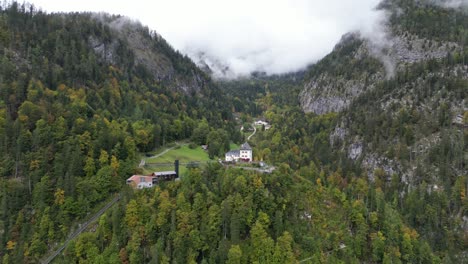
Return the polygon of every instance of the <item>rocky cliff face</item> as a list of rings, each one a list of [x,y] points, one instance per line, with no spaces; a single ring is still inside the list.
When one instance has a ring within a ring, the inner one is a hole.
[[[312,67],[313,72],[306,79],[304,87],[299,96],[299,100],[304,111],[319,114],[324,114],[330,112],[339,112],[348,107],[353,99],[368,88],[372,88],[373,83],[384,77],[384,71],[382,65],[376,60],[371,57],[365,43],[362,39],[359,34],[349,34],[344,36],[340,42],[334,49],[332,53]],[[374,69],[368,72],[362,71],[355,71],[354,66],[367,64]],[[342,67],[347,64],[346,68]]]
[[[468,109],[466,100],[463,94],[458,94],[449,86],[456,85],[458,91],[466,90],[468,86],[468,65],[455,65],[451,67],[445,66],[431,72],[426,72],[385,95],[369,104],[372,112],[366,115],[384,116],[380,118],[374,118],[397,126],[395,122],[401,122],[402,116],[407,114],[419,120],[410,122],[402,128],[413,133],[412,140],[406,140],[398,137],[397,132],[393,133],[386,139],[385,148],[381,149],[382,142],[364,139],[362,135],[367,133],[365,129],[374,130],[370,126],[374,125],[375,120],[363,120],[367,123],[363,125],[364,131],[356,129],[354,122],[362,122],[362,120],[356,120],[356,114],[350,114],[350,111],[364,111],[369,106],[361,105],[362,101],[354,104],[351,109],[344,110],[341,121],[330,135],[330,142],[332,146],[343,151],[348,158],[363,165],[371,180],[375,170],[379,168],[385,171],[389,177],[394,173],[400,174],[402,181],[408,184],[416,180],[415,171],[421,164],[426,163],[442,144],[450,144],[454,146],[460,141],[460,148],[463,148],[463,133],[464,121],[458,121]],[[407,153],[410,163],[399,158],[394,156],[394,151]],[[444,110],[448,115],[446,128],[437,128],[440,124]],[[454,167],[452,172],[458,175],[463,175],[467,173],[467,169]],[[425,165],[433,170],[428,170],[429,174],[436,175],[438,170],[435,165],[430,163]],[[440,89],[429,90],[428,88],[436,82],[441,84]],[[374,135],[373,137],[381,138],[381,135]],[[453,84],[448,80],[457,80]],[[444,134],[446,142],[442,143]]]
[[[151,75],[152,78],[186,94],[197,93],[210,82],[209,77],[203,72],[187,57],[174,50],[161,36],[138,23],[131,21],[124,17],[113,17],[103,14],[98,15],[93,15],[93,18],[101,21],[110,28],[110,34],[114,36],[110,41],[90,36],[88,40],[89,44],[100,58],[109,63],[114,64],[119,64],[119,57],[122,52],[130,53],[133,58],[134,66],[139,67]]]
[[[467,20],[466,14],[457,10],[447,10],[418,2],[404,13],[397,15],[387,27],[389,34],[387,43],[375,43],[356,33],[345,35],[331,53],[311,68],[305,80],[299,99],[302,108],[306,113],[325,114],[331,112],[340,112],[338,125],[330,135],[330,143],[338,151],[351,160],[361,165],[371,180],[374,180],[374,171],[381,168],[390,180],[392,174],[399,174],[402,182],[410,185],[425,181],[440,186],[449,177],[458,177],[468,173],[463,161],[464,137],[466,138],[466,126],[462,120],[467,115],[468,107],[465,97],[468,86],[468,66],[466,62],[466,43],[463,32],[448,34],[442,31],[435,33],[434,27],[447,22],[444,16],[457,18],[458,22],[453,19],[450,26],[445,25],[446,29],[460,28],[461,23]],[[441,157],[450,157],[456,161],[437,160]],[[418,24],[417,29],[411,30],[411,24]],[[419,8],[418,12],[413,10]]]
[[[339,112],[347,108],[354,98],[367,91],[373,89],[378,82],[393,77],[395,72],[402,71],[410,65],[419,62],[432,59],[442,59],[446,57],[449,52],[458,52],[462,49],[457,43],[437,41],[418,37],[407,32],[399,32],[399,34],[391,38],[387,49],[376,52],[372,42],[364,39],[358,34],[353,34],[344,36],[340,44],[336,46],[333,52],[339,54],[344,57],[339,59],[341,63],[347,63],[350,68],[365,65],[369,61],[373,61],[372,65],[368,64],[374,69],[363,69],[359,72],[352,69],[347,69],[351,74],[343,74],[343,70],[339,69],[333,69],[336,65],[331,64],[332,70],[314,73],[306,82],[303,90],[299,96],[302,108],[306,112],[312,112],[318,114],[324,114],[330,112]],[[323,60],[317,64],[324,63]],[[346,53],[342,54],[345,49]]]

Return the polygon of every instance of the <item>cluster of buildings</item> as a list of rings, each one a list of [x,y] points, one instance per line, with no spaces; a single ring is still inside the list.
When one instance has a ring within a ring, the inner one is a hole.
[[[225,162],[240,162],[238,161],[247,162],[252,162],[253,160],[253,152],[251,146],[246,142],[240,146],[240,149],[232,150],[228,151],[225,155]],[[258,120],[253,123],[254,126],[262,126],[267,130],[271,128],[271,125],[267,122],[262,120]],[[243,127],[240,129],[243,130]]]
[[[254,125],[259,126],[264,126],[265,128],[265,130],[267,130],[271,128],[271,125],[267,122],[262,120],[258,120],[254,122]]]
[[[240,149],[234,150],[230,150],[229,152],[225,153],[225,161],[228,162],[237,162],[241,161],[246,162],[251,162],[253,159],[253,154],[251,146],[246,142],[240,146]]]
[[[150,175],[134,175],[127,179],[126,182],[127,184],[132,186],[132,187],[137,189],[150,188],[157,184],[161,181],[167,181],[175,179],[179,177],[175,171],[164,171],[162,172],[155,172]]]
[[[155,172],[150,175],[133,175],[125,181],[126,183],[136,189],[152,188],[153,186],[158,184],[161,180],[162,181],[176,180],[179,176],[179,163],[177,159],[174,164],[174,171],[167,171]],[[251,146],[246,142],[241,145],[239,149],[233,150],[228,151],[225,155],[225,162],[253,162],[253,151]],[[254,122],[254,125],[260,126],[265,126],[265,130],[271,127],[267,122],[259,120]],[[205,150],[209,147],[206,144],[201,147]]]
[[[129,178],[126,181],[127,184],[137,189],[150,188],[162,181],[167,181],[174,180],[179,177],[179,162],[177,159],[174,163],[174,171],[167,171],[155,172],[150,175],[133,175]]]

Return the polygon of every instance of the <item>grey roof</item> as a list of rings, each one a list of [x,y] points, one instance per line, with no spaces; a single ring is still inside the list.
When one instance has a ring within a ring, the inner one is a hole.
[[[252,150],[251,146],[246,142],[242,144],[240,148],[240,150]]]
[[[232,150],[228,152],[224,155],[229,156],[240,156],[240,151],[238,150]]]
[[[155,172],[154,175],[157,176],[163,176],[170,175],[174,175],[177,173],[174,171],[163,171],[161,172]]]

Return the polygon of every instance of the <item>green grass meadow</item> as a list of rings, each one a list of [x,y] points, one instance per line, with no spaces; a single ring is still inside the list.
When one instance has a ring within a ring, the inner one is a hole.
[[[234,143],[230,143],[230,150],[240,149],[239,148],[240,146]]]
[[[172,166],[152,166],[147,163],[169,163],[173,164],[175,160],[179,160],[180,163],[193,162],[204,162],[210,160],[207,152],[205,151],[199,146],[191,150],[187,145],[183,145],[178,148],[173,149],[169,151],[163,155],[159,157],[153,158],[149,158],[145,159],[147,164],[145,168],[145,172],[148,173],[159,171],[173,170],[175,168]],[[187,171],[186,165],[181,165],[179,169],[180,174],[184,175]]]
[[[203,150],[199,145],[194,149],[190,149],[187,145],[183,145],[178,148],[173,149],[161,156],[156,158],[147,158],[146,161],[148,163],[170,163],[177,159],[181,162],[200,161],[206,161],[210,160],[208,156],[208,153]]]

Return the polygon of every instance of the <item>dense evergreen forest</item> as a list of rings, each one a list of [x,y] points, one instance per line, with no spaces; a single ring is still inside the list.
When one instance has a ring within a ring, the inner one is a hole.
[[[176,52],[158,35],[141,26],[135,25],[141,37],[151,44],[151,52],[166,59],[158,64],[173,70],[173,76],[162,79],[153,78],[151,72],[136,61],[134,51],[126,40],[108,23],[119,17],[96,17],[92,14],[48,14],[35,10],[32,6],[13,3],[2,7],[0,15],[0,187],[1,210],[0,215],[0,253],[4,258],[4,263],[17,262],[35,262],[59,241],[68,236],[76,220],[86,218],[100,203],[120,190],[127,177],[136,172],[138,153],[152,150],[174,140],[190,138],[194,130],[202,124],[207,133],[220,130],[228,135],[233,130],[226,121],[231,118],[229,105],[216,85],[187,58]],[[174,83],[182,83],[185,72],[192,72],[200,79],[201,87],[188,92],[175,88]],[[99,43],[111,56],[103,57],[94,49],[92,43]]]
[[[346,110],[319,115],[304,112],[298,100],[305,81],[324,71],[341,78],[355,78],[365,72],[383,69],[376,58],[353,59],[349,57],[363,41],[349,42],[303,72],[278,76],[254,75],[246,79],[214,82],[186,57],[173,50],[161,36],[140,25],[130,24],[124,33],[111,25],[121,17],[83,13],[47,14],[24,4],[13,3],[0,9],[0,256],[1,263],[36,263],[65,240],[81,222],[120,192],[121,200],[67,246],[53,263],[294,263],[302,260],[307,263],[467,263],[468,237],[464,217],[468,217],[466,159],[468,132],[452,123],[454,115],[450,106],[464,100],[468,85],[466,74],[468,55],[466,48],[467,15],[418,1],[392,1],[382,3],[384,8],[403,10],[398,17],[391,17],[394,33],[410,32],[427,38],[457,42],[463,48],[440,59],[425,60],[400,69],[392,78],[384,79],[355,99]],[[189,140],[196,144],[209,144],[209,156],[221,158],[231,142],[244,142],[238,126],[259,117],[271,123],[270,130],[261,129],[251,140],[255,158],[276,166],[276,170],[270,174],[223,166],[216,162],[190,170],[177,181],[163,183],[154,188],[135,191],[124,184],[129,175],[142,172],[138,169],[139,156],[176,140]],[[347,153],[348,143],[357,138],[366,143],[365,150],[399,162],[404,167],[417,167],[412,179],[403,180],[403,172],[388,173],[381,167],[369,173],[361,159],[352,160]],[[411,154],[418,139],[436,133],[442,139],[428,148],[427,155],[416,157]],[[125,35],[131,31],[150,48],[145,56],[158,60],[155,65],[141,59],[140,51]],[[344,126],[350,132],[341,140],[332,140],[336,130]],[[409,95],[414,107],[400,102]],[[382,112],[381,104],[388,101],[390,106]],[[237,124],[231,112],[240,117]]]

